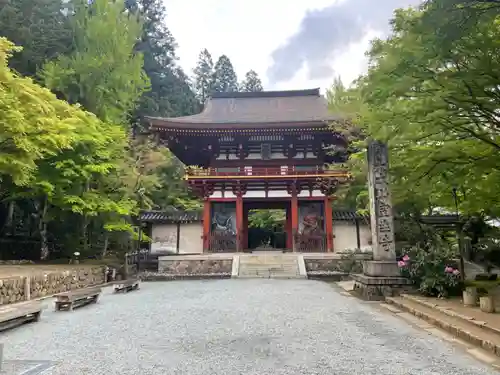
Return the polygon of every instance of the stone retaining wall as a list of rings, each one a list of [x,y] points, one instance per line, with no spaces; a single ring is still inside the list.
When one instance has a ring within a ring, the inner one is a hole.
[[[233,257],[224,257],[188,256],[173,256],[171,257],[160,257],[158,265],[158,272],[152,272],[142,275],[144,280],[164,280],[175,279],[198,278],[230,278],[232,273]]]
[[[14,278],[9,278],[0,280],[0,305],[5,304],[18,302],[26,300],[25,293],[26,295],[25,286],[25,277],[16,277]]]
[[[364,260],[368,260],[372,257],[371,253],[355,253],[351,254],[347,253],[348,254],[339,254],[319,256],[320,255],[304,255],[304,259],[306,270],[308,276],[328,276],[342,274],[346,275],[353,274],[362,273],[363,269],[362,265]]]
[[[104,267],[87,267],[70,270],[50,273],[25,277],[15,277],[0,279],[0,305],[18,302],[52,295],[70,290],[82,288],[89,286],[102,284],[105,282]]]

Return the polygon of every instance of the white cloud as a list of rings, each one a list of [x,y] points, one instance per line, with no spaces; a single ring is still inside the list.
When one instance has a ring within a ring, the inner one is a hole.
[[[263,81],[266,90],[297,89],[317,87],[326,88],[330,86],[335,75],[340,75],[345,83],[349,83],[363,71],[366,65],[364,55],[373,34],[367,35],[362,40],[351,43],[346,51],[333,58],[331,64],[332,71],[329,77],[314,80],[309,78],[310,74],[302,69],[288,81],[271,84],[267,81],[267,72],[272,63],[271,54],[297,32],[307,12],[325,8],[342,1],[332,0],[256,0],[252,1],[218,0],[205,1],[165,0],[167,11],[167,24],[179,46],[177,52],[182,66],[187,74],[191,75],[201,49],[207,48],[215,60],[222,54],[226,54],[231,59],[240,80],[249,69],[255,69]]]

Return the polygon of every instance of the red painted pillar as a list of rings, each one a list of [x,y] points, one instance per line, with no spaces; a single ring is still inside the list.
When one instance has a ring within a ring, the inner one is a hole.
[[[242,194],[238,194],[236,200],[236,226],[237,231],[236,235],[237,239],[237,250],[238,252],[242,251],[243,239],[242,241],[243,233],[243,201]]]
[[[210,201],[209,199],[205,199],[204,203],[203,220],[203,251],[205,252],[209,252],[210,248],[210,241],[211,219],[211,206]]]
[[[298,232],[299,227],[298,206],[298,201],[296,189],[292,191],[291,206],[291,223],[293,239],[292,246],[294,252],[297,251],[295,242],[295,236]]]
[[[325,227],[327,246],[327,252],[333,252],[334,248],[333,239],[333,217],[331,201],[329,197],[325,197],[324,202],[324,213]]]

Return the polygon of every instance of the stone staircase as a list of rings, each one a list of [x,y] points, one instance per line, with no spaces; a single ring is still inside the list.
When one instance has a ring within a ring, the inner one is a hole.
[[[302,278],[306,277],[305,272],[305,267],[300,267],[300,262],[305,262],[301,256],[294,254],[288,254],[269,252],[264,252],[262,253],[257,253],[241,255],[239,257],[239,262],[238,277],[243,278]],[[304,270],[301,272],[301,268]]]

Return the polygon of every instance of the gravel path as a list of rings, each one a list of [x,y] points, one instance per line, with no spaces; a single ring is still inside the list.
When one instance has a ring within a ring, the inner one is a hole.
[[[42,375],[230,375],[234,374],[255,375],[335,374],[344,375],[395,375],[399,374],[440,375],[499,374],[493,370],[469,357],[465,352],[427,333],[414,329],[398,318],[380,311],[373,306],[343,295],[326,283],[304,280],[222,280],[218,281],[187,281],[156,283],[143,283],[140,291],[122,295],[113,295],[107,289],[99,303],[69,312],[53,313],[53,305],[43,313],[41,321],[0,334],[0,340],[6,344],[5,359],[55,361],[56,365]]]

